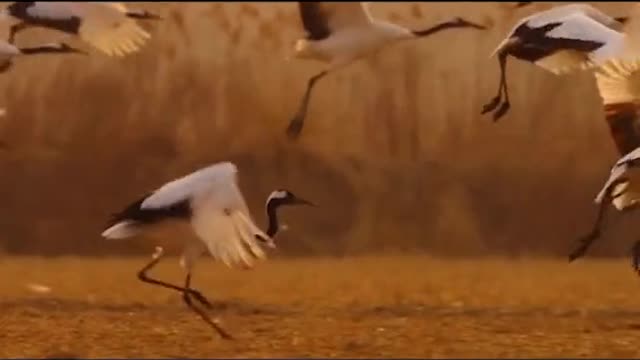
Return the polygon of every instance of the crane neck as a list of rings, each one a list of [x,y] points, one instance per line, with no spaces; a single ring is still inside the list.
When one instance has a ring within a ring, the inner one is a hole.
[[[266,207],[266,211],[268,219],[268,227],[266,233],[270,238],[274,237],[279,230],[279,222],[277,214],[277,209],[282,203],[276,199],[272,199],[267,203]]]
[[[429,28],[422,30],[413,30],[412,32],[414,36],[419,37],[425,37],[436,33],[446,29],[453,28],[466,28],[468,27],[483,30],[487,28],[485,26],[473,23],[460,18],[458,18],[453,20],[440,23],[433,26]]]

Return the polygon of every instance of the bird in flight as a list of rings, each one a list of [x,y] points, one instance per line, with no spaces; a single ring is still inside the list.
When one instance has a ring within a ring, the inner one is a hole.
[[[429,36],[446,29],[455,28],[487,29],[483,26],[458,17],[422,30],[411,30],[396,24],[373,18],[369,13],[367,4],[360,2],[298,2],[299,11],[303,26],[307,34],[304,39],[300,39],[296,42],[294,56],[303,59],[315,59],[326,64],[325,69],[308,79],[306,90],[295,114],[290,121],[286,131],[290,138],[297,138],[302,131],[312,91],[318,80],[335,70],[373,53],[391,44],[404,40],[416,39]]]

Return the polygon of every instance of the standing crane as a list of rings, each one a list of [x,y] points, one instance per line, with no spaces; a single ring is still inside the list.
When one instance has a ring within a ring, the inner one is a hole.
[[[149,277],[146,273],[158,264],[163,253],[163,249],[158,247],[153,255],[152,260],[139,271],[138,277],[141,281],[180,292],[186,305],[217,331],[222,338],[231,339],[231,335],[224,330],[217,321],[213,320],[193,303],[194,299],[210,310],[212,306],[205,296],[191,287],[193,268],[197,259],[206,252],[229,267],[252,268],[255,260],[265,259],[266,255],[261,246],[276,247],[272,239],[279,230],[277,211],[283,205],[313,205],[287,190],[277,190],[271,193],[266,202],[266,212],[268,219],[268,227],[266,233],[259,229],[252,219],[247,206],[237,183],[237,167],[231,162],[222,162],[207,167],[168,183],[131,204],[115,215],[102,236],[109,239],[122,239],[136,235],[155,225],[171,222],[186,222],[190,225],[196,237],[187,241],[179,264],[187,271],[184,286],[175,285]]]

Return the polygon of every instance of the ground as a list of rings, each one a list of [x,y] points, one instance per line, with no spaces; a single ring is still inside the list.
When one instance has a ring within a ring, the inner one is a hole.
[[[626,260],[600,260],[589,258],[570,264],[563,260],[519,259],[446,260],[422,256],[371,257],[339,259],[273,259],[250,270],[231,270],[210,261],[203,261],[196,269],[195,286],[217,303],[215,314],[236,340],[222,340],[203,322],[186,308],[178,294],[139,282],[134,273],[148,258],[92,258],[64,257],[51,259],[27,257],[4,257],[0,259],[0,311],[0,357],[210,357],[556,357],[640,357],[637,341],[640,336],[640,281]],[[177,258],[166,258],[152,274],[179,283],[183,281]],[[32,285],[43,285],[51,288],[49,292],[40,291]]]

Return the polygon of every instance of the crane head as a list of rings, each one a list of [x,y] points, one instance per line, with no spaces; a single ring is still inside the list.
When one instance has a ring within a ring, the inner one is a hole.
[[[267,203],[267,208],[271,203],[272,206],[293,205],[299,205],[316,206],[309,201],[299,197],[290,191],[281,189],[279,189],[272,192],[268,198]]]

